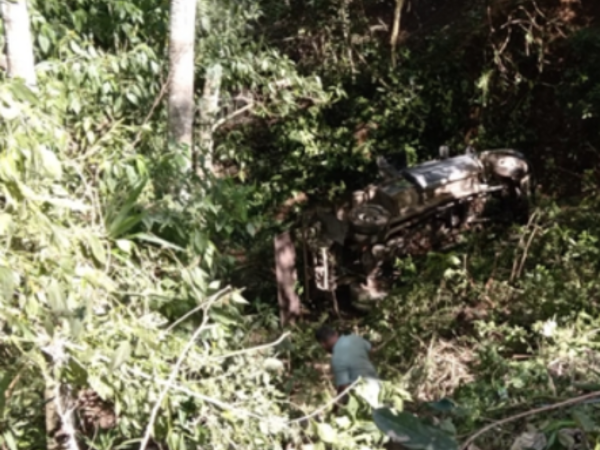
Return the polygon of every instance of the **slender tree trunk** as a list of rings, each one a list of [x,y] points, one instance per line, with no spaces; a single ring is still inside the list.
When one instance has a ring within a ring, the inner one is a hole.
[[[406,0],[396,0],[396,5],[394,13],[393,27],[390,39],[391,50],[392,64],[394,67],[396,63],[396,51],[397,43],[400,31],[401,23],[401,17],[404,6]]]
[[[7,71],[10,78],[22,78],[28,86],[34,87],[37,81],[35,72],[33,48],[29,17],[26,0],[16,0],[14,3],[8,0],[0,0],[3,20],[6,46],[5,48]]]
[[[295,286],[297,277],[295,248],[289,232],[286,232],[279,235],[274,238],[275,259],[275,266],[277,285],[278,300],[280,311],[280,320],[282,327],[293,323],[300,317],[301,307],[300,299],[295,291]]]
[[[196,171],[199,176],[203,177],[205,172],[213,172],[213,133],[217,115],[219,111],[219,99],[222,76],[222,68],[218,63],[207,70],[199,112],[200,120],[200,132],[198,145],[201,158],[196,158]]]
[[[189,149],[187,170],[191,169],[193,137],[194,108],[194,59],[195,25],[197,0],[171,0],[170,9],[169,55],[170,73],[169,95],[168,100],[169,122],[169,139],[180,145],[186,145]]]

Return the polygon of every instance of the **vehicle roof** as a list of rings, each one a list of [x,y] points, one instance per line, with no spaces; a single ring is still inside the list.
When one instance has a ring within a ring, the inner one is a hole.
[[[480,171],[480,164],[478,160],[471,155],[461,155],[439,161],[432,161],[409,168],[404,171],[405,178],[423,189],[433,185],[446,184],[446,183],[463,179],[475,172]]]

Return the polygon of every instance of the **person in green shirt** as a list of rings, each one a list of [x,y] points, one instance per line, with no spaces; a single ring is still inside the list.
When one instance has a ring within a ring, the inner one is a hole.
[[[338,396],[361,376],[375,391],[376,395],[379,391],[379,377],[377,372],[370,359],[370,355],[374,350],[371,344],[363,338],[355,334],[341,335],[332,327],[325,325],[318,329],[315,333],[316,340],[320,343],[324,350],[331,354],[331,367]],[[347,395],[339,401],[344,405],[347,400]]]

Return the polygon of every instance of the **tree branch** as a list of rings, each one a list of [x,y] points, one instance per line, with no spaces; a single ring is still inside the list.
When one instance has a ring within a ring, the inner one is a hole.
[[[139,448],[141,450],[145,450],[148,443],[161,405],[168,391],[173,384],[181,366],[187,354],[205,328],[208,323],[209,318],[208,311],[213,304],[221,298],[222,293],[217,293],[205,304],[203,321],[186,344],[171,372],[164,388],[160,393],[158,398],[152,410],[149,422],[146,429],[145,433]]]
[[[495,422],[486,426],[475,433],[465,441],[460,450],[468,450],[469,446],[479,437],[492,429],[505,424],[530,416],[540,413],[549,411],[580,403],[591,398],[600,397],[600,391],[597,391],[587,394],[571,399],[552,405],[541,407],[512,416]]]

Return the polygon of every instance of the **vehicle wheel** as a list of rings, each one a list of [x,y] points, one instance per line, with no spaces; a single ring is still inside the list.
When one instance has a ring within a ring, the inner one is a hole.
[[[530,214],[530,193],[527,186],[519,186],[513,182],[508,187],[509,192],[508,199],[508,207],[510,208],[512,221],[520,225],[525,225],[528,223]]]
[[[376,234],[384,230],[390,219],[390,214],[386,209],[378,205],[372,204],[364,204],[353,209],[350,213],[349,220],[354,230],[362,234]]]
[[[514,215],[516,223],[520,225],[527,225],[529,221],[530,215],[530,206],[529,199],[526,197],[522,198],[518,198],[515,205]]]

